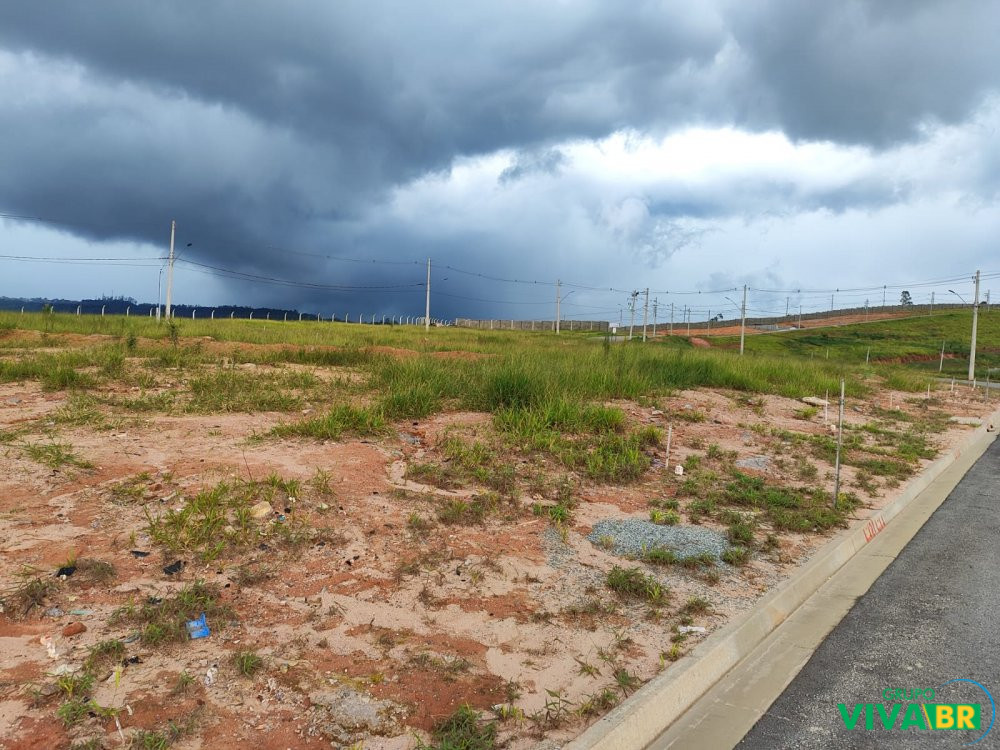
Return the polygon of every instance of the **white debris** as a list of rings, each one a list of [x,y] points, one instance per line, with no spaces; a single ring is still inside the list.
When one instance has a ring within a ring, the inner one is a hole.
[[[806,404],[818,407],[825,407],[830,405],[830,402],[828,400],[816,397],[808,396],[801,398],[801,401]]]

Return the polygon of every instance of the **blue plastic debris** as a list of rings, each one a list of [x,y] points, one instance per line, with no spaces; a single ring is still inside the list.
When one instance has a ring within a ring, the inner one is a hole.
[[[195,639],[207,637],[210,635],[210,630],[207,624],[205,612],[198,619],[186,622],[186,628],[191,639]]]

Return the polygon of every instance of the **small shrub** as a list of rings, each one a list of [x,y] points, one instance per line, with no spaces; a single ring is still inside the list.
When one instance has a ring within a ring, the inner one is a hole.
[[[646,550],[642,560],[651,564],[662,565],[672,565],[678,563],[680,558],[672,549],[666,547],[660,546]]]
[[[262,657],[252,650],[244,650],[236,653],[233,658],[234,664],[240,674],[246,677],[251,677],[262,668],[264,663]]]
[[[665,511],[653,508],[650,512],[650,519],[653,523],[661,525],[675,525],[679,523],[681,519],[679,514],[674,511]]]
[[[750,558],[750,550],[741,546],[731,546],[721,554],[721,560],[735,567],[740,567],[748,563]]]
[[[729,525],[727,532],[727,536],[730,542],[734,544],[748,545],[752,543],[754,538],[754,529],[752,524],[746,521],[738,521]]]
[[[687,615],[697,615],[707,613],[711,608],[711,604],[705,599],[698,596],[694,596],[689,599],[681,609],[680,612]]]
[[[417,743],[417,750],[491,750],[495,747],[497,727],[495,722],[484,722],[480,714],[467,704],[462,704],[452,715],[435,725],[432,731],[433,744],[427,744],[419,739]]]
[[[615,566],[608,573],[606,579],[607,586],[621,596],[631,598],[641,599],[653,604],[659,604],[665,602],[668,597],[669,593],[655,578],[642,572],[638,567],[628,568]]]

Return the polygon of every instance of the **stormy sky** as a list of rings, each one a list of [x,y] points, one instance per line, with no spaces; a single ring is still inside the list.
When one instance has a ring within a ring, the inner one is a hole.
[[[67,259],[114,258],[129,262],[44,263],[0,257],[0,295],[62,297],[121,295],[154,302],[171,220],[178,222],[175,303],[273,305],[335,315],[422,314],[426,257],[433,258],[433,312],[438,317],[552,318],[556,278],[566,281],[564,316],[616,320],[630,290],[651,288],[661,307],[692,305],[697,320],[720,310],[732,315],[738,286],[751,285],[750,312],[829,308],[832,288],[837,306],[881,302],[884,283],[891,303],[905,284],[918,302],[952,288],[969,300],[973,271],[995,272],[1000,224],[1000,4],[986,0],[603,2],[587,0],[472,2],[206,0],[195,4],[148,0],[53,1],[0,3],[0,215],[43,219],[0,218],[0,255]]]

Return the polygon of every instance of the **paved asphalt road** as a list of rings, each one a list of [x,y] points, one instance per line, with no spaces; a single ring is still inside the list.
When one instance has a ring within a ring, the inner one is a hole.
[[[967,678],[983,684],[1000,702],[1000,440],[994,442],[898,557],[823,642],[806,665],[739,744],[739,750],[862,748],[957,748],[978,738],[990,723],[992,712],[989,699],[976,686],[959,682],[938,689],[935,703],[983,703],[982,731],[883,730],[876,716],[874,730],[865,730],[863,720],[851,731],[846,729],[836,705],[843,702],[851,712],[857,703],[885,703],[881,696],[885,688],[937,688],[950,679]],[[1000,720],[975,748],[1000,748]]]

